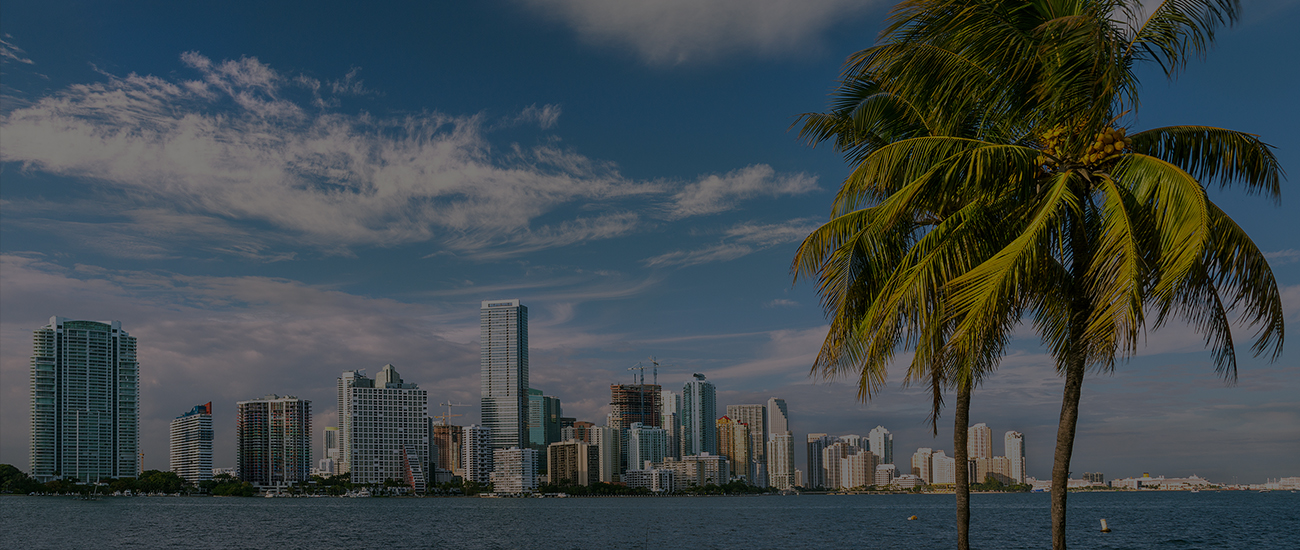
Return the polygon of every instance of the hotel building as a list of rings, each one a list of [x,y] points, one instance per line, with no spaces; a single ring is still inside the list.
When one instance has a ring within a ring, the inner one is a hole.
[[[387,364],[373,380],[358,371],[345,371],[337,380],[341,461],[339,467],[341,473],[349,473],[353,484],[379,484],[389,479],[404,480],[417,492],[422,492],[427,484],[425,472],[429,461],[428,404],[427,391],[419,389],[417,385],[403,381],[393,365]]]

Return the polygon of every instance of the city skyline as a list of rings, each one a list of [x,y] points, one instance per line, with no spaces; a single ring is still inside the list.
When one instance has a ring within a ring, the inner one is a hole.
[[[336,425],[334,383],[340,372],[392,364],[430,393],[430,403],[460,403],[458,424],[480,423],[480,301],[508,295],[530,305],[530,385],[563,401],[565,416],[599,422],[608,412],[609,384],[629,384],[629,367],[656,356],[661,387],[674,391],[697,371],[717,385],[717,406],[763,403],[777,395],[789,404],[796,467],[804,468],[806,433],[860,434],[883,424],[895,438],[897,464],[919,446],[952,451],[952,394],[933,434],[926,421],[931,401],[923,388],[904,385],[902,366],[891,368],[884,391],[861,404],[852,380],[828,382],[807,376],[827,327],[812,284],[791,285],[788,268],[797,242],[819,223],[849,168],[831,148],[805,148],[788,129],[800,113],[822,110],[847,55],[870,45],[887,16],[887,3],[804,3],[802,8],[726,6],[678,24],[656,24],[660,4],[586,20],[576,2],[506,0],[459,5],[327,5],[311,11],[243,2],[161,8],[52,2],[7,4],[0,26],[0,233],[0,462],[26,465],[31,444],[28,382],[32,333],[52,316],[120,322],[139,340],[141,449],[146,470],[168,465],[166,433],[172,418],[197,403],[214,402],[215,462],[233,465],[235,402],[275,392],[313,401],[316,426]],[[1286,475],[1300,449],[1300,356],[1290,348],[1271,364],[1240,348],[1237,384],[1222,383],[1201,337],[1175,322],[1144,335],[1137,356],[1085,381],[1073,470],[1253,480]],[[1300,137],[1290,126],[1300,113],[1291,96],[1300,75],[1268,64],[1258,51],[1294,58],[1300,47],[1289,39],[1300,5],[1261,3],[1244,6],[1242,22],[1220,32],[1205,61],[1191,62],[1171,87],[1158,72],[1142,72],[1143,94],[1134,129],[1187,123],[1216,125],[1259,134],[1290,173],[1279,204],[1231,190],[1209,192],[1269,256],[1293,331],[1300,316],[1300,236],[1293,230]],[[1044,479],[1050,466],[1062,385],[1052,360],[1026,328],[1008,345],[1008,354],[973,394],[971,419],[1024,434],[1029,475]]]

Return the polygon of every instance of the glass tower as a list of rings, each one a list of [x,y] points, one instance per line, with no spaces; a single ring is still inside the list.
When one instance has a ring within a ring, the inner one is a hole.
[[[138,364],[136,360],[136,339],[121,329],[119,320],[108,323],[52,317],[47,325],[34,332],[31,366],[31,476],[42,482],[60,477],[90,481],[106,478],[136,477],[139,472],[138,424],[139,420]]]
[[[681,451],[683,456],[698,455],[702,453],[718,454],[716,431],[716,393],[714,385],[706,380],[705,375],[697,373],[683,386],[682,401],[682,440]]]
[[[527,307],[515,300],[490,300],[481,302],[481,424],[490,432],[492,448],[528,447],[528,399],[529,381],[528,358],[528,322]]]

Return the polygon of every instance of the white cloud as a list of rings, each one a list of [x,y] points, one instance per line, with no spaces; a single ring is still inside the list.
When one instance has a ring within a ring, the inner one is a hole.
[[[25,51],[5,39],[13,39],[9,34],[5,34],[4,39],[0,39],[0,61],[4,62],[13,61],[25,64],[34,64],[33,61],[25,56]]]
[[[1300,250],[1294,249],[1286,249],[1277,251],[1269,252],[1264,253],[1264,257],[1273,265],[1284,265],[1300,261]]]
[[[817,190],[816,177],[802,173],[794,174],[778,174],[769,165],[753,165],[721,175],[709,175],[686,187],[675,195],[670,217],[677,218],[721,212],[732,209],[738,200],[760,196],[778,197],[784,195],[796,195]]]
[[[741,223],[725,230],[722,242],[694,250],[680,250],[645,259],[643,263],[649,267],[676,266],[682,267],[707,263],[732,260],[782,244],[800,241],[818,226],[809,219],[801,218],[778,224]]]
[[[637,208],[681,217],[733,209],[742,199],[805,192],[816,187],[811,176],[779,174],[762,164],[684,184],[677,180],[635,181],[623,177],[613,163],[592,159],[559,145],[558,138],[542,139],[536,146],[495,147],[489,140],[491,129],[500,125],[482,115],[455,116],[430,111],[394,117],[335,113],[336,95],[368,93],[354,71],[329,85],[308,77],[286,75],[251,57],[216,62],[195,52],[185,52],[180,61],[198,76],[192,79],[106,74],[103,82],[76,85],[7,112],[0,119],[6,138],[0,160],[22,164],[22,168],[96,183],[103,194],[83,194],[82,202],[61,204],[63,211],[82,210],[120,222],[105,228],[133,243],[124,254],[142,258],[177,255],[176,240],[208,240],[207,250],[273,259],[284,257],[275,247],[305,246],[345,255],[352,246],[436,241],[456,251],[496,256],[625,235],[638,226]],[[557,105],[531,106],[504,122],[554,127],[562,111]],[[21,199],[5,204],[11,222],[46,207]],[[577,206],[586,214],[567,218],[556,211]],[[165,218],[168,231],[160,232],[147,223]],[[55,220],[28,219],[28,224],[59,223]]]
[[[737,53],[772,55],[787,55],[820,47],[820,34],[834,25],[861,14],[875,3],[845,0],[662,0],[639,2],[612,2],[601,0],[523,0],[538,11],[564,22],[586,40],[601,44],[618,44],[632,49],[648,63],[664,65],[711,59]]]

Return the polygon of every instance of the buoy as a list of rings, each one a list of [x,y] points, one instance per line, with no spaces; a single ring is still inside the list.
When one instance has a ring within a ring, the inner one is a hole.
[[[1111,532],[1111,529],[1108,527],[1106,519],[1103,518],[1099,521],[1101,521],[1101,532],[1106,533]]]
[[[913,515],[908,518],[909,521],[919,519],[917,515]]]

